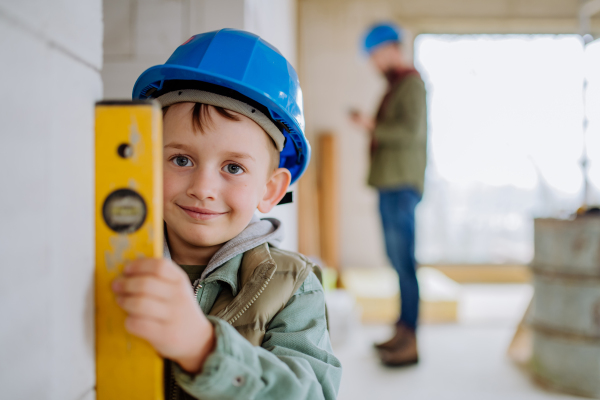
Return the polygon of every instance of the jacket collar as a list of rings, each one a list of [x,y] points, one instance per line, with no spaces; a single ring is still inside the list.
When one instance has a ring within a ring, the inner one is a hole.
[[[238,273],[241,266],[244,253],[239,254],[228,261],[218,268],[203,281],[206,283],[220,281],[229,285],[231,289],[233,296],[236,296],[239,290],[238,285]]]
[[[204,281],[207,283],[216,281],[220,281],[229,285],[231,289],[233,296],[236,296],[241,288],[239,286],[239,282],[244,282],[248,280],[249,276],[240,276],[240,269],[243,265],[242,273],[247,274],[252,274],[259,265],[269,263],[276,264],[270,254],[269,246],[266,242],[256,247],[234,257],[212,272]]]

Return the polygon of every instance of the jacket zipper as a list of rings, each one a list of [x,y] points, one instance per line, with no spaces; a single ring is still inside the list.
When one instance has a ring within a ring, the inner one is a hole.
[[[172,387],[171,394],[171,400],[177,400],[177,395],[178,389],[175,378],[172,364],[171,366],[171,378],[170,376],[171,384],[171,389]]]
[[[194,293],[195,296],[198,301],[197,296],[200,288],[201,290],[202,286],[200,283],[200,280],[198,279],[193,283]]]
[[[266,280],[258,291],[248,303],[233,317],[227,321],[229,324],[233,324],[236,320],[240,318],[243,314],[256,300],[263,292],[269,283],[272,277],[272,276]]]

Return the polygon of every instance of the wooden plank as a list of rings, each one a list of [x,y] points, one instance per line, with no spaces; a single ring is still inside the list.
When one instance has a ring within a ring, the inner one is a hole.
[[[303,176],[298,180],[298,249],[300,253],[312,257],[320,257],[320,245],[319,216],[318,209],[317,180],[316,169],[313,162],[308,167]]]
[[[398,275],[390,268],[352,268],[343,270],[342,275],[342,280],[346,289],[356,300],[357,304],[361,310],[361,318],[364,323],[382,323],[391,324],[397,321],[400,311],[400,299],[398,287]],[[422,270],[417,274],[421,288],[421,297],[419,318],[422,323],[441,323],[456,322],[458,318],[458,295],[455,291],[457,284],[438,272],[433,273]]]
[[[443,273],[451,279],[459,283],[527,283],[531,282],[531,272],[528,266],[524,265],[511,265],[467,264],[459,264],[453,265],[450,264],[446,265],[426,265]]]
[[[339,218],[338,211],[339,207],[338,184],[338,147],[336,134],[328,133],[324,133],[319,136],[318,184],[319,202],[320,242],[321,258],[326,266],[339,270]]]
[[[520,367],[527,368],[531,360],[532,354],[532,347],[533,333],[530,326],[527,324],[531,313],[532,303],[530,303],[516,330],[507,352],[508,357]]]
[[[419,312],[419,321],[421,324],[440,323],[453,323],[458,321],[458,300],[439,300],[433,301],[421,300]]]
[[[113,103],[99,103],[96,107],[96,136],[95,140],[96,162],[96,267],[95,271],[96,395],[97,400],[158,400],[163,398],[163,360],[147,342],[127,333],[124,325],[126,314],[118,305],[110,284],[122,271],[125,263],[141,256],[161,258],[163,249],[162,164],[162,112],[156,104],[148,103],[117,102]]]
[[[391,297],[356,297],[356,301],[361,311],[361,320],[363,323],[388,324],[394,324],[398,319],[400,311],[400,301],[399,294]],[[458,321],[458,302],[455,300],[445,300],[431,301],[421,300],[419,308],[419,322],[423,324],[452,323]]]

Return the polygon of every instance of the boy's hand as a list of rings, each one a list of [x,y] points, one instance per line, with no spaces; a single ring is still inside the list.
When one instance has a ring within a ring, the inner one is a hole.
[[[128,314],[125,324],[127,331],[148,341],[160,355],[176,362],[189,373],[196,373],[200,371],[205,360],[215,347],[214,328],[204,315],[196,302],[188,277],[179,267],[169,260],[145,258],[136,260],[127,265],[122,276],[114,281],[112,287],[117,296],[118,303]]]

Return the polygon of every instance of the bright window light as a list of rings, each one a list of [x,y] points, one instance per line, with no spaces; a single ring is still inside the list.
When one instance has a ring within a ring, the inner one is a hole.
[[[589,159],[589,167],[588,174],[590,185],[590,192],[587,199],[588,204],[596,205],[600,205],[600,102],[600,39],[587,45],[585,51],[585,76],[586,80],[585,101],[586,116],[587,122],[586,136],[587,152]]]
[[[539,216],[565,216],[575,211],[583,201],[583,177],[581,163],[584,145],[584,76],[589,74],[586,98],[587,113],[600,111],[600,49],[594,42],[585,49],[578,35],[421,35],[415,41],[415,63],[422,75],[428,90],[429,124],[429,159],[425,195],[418,210],[417,255],[420,263],[528,263],[533,255],[533,218]],[[600,120],[590,118],[587,138],[591,181],[600,188]]]

